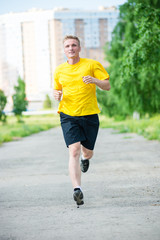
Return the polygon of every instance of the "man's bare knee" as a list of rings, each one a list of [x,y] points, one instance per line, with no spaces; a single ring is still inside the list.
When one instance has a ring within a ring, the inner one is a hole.
[[[80,154],[80,143],[78,143],[80,142],[69,145],[69,152],[70,156],[72,156],[74,158],[78,157]]]

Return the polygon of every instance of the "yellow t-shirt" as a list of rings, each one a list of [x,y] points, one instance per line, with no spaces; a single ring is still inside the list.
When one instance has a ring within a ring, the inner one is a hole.
[[[54,89],[63,91],[62,99],[59,104],[58,112],[62,112],[68,115],[73,116],[81,116],[95,114],[99,113],[100,111],[98,107],[96,93],[96,84],[88,84],[84,83],[82,77],[89,75],[98,79],[101,80],[109,79],[109,75],[102,65],[98,62],[94,60],[90,59],[80,58],[80,60],[78,63],[71,65],[66,62],[58,66],[55,71],[54,76]]]

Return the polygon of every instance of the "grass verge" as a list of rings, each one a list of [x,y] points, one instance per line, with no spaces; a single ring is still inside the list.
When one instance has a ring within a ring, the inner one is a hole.
[[[140,135],[142,135],[146,138],[150,140],[159,140],[160,142],[160,115],[157,115],[151,118],[147,119],[134,120],[132,119],[127,119],[123,121],[117,121],[113,119],[115,118],[109,118],[105,116],[100,115],[100,127],[105,128],[113,128],[117,130],[119,130],[120,133],[136,133]]]
[[[50,114],[46,115],[30,116],[25,116],[23,117],[24,123],[17,123],[17,121],[15,117],[9,117],[7,118],[7,122],[6,124],[0,123],[0,145],[4,142],[6,142],[19,139],[26,136],[43,131],[56,127],[60,125],[59,119],[59,115],[55,114]],[[133,132],[142,135],[146,138],[150,140],[159,140],[160,142],[160,115],[155,116],[149,119],[143,119],[137,120],[129,119],[122,121],[117,121],[113,119],[115,118],[109,118],[105,116],[101,115],[100,116],[100,127],[103,128],[113,128],[117,130],[121,133]]]
[[[8,117],[7,119],[7,123],[3,124],[4,123],[0,123],[0,144],[3,144],[1,143],[6,142],[19,139],[20,138],[31,135],[32,134],[37,133],[41,131],[47,130],[54,127],[59,126],[59,117],[57,114],[53,115],[54,114],[50,114],[48,115],[27,116],[24,116],[23,119],[24,122],[22,123],[17,123],[17,119],[13,116],[14,117]]]

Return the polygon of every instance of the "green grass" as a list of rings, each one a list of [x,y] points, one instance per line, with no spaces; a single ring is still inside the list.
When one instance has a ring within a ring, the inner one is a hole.
[[[0,123],[0,144],[3,144],[1,143],[6,142],[19,139],[20,138],[31,135],[32,134],[47,130],[54,127],[59,126],[59,116],[57,115],[49,114],[51,115],[46,115],[28,116],[24,116],[23,119],[24,122],[22,123],[17,123],[17,119],[13,116],[14,117],[7,117],[7,123],[3,124],[4,123]]]
[[[0,122],[0,143],[16,140],[23,137],[28,136],[35,133],[53,128],[60,125],[59,119],[59,115],[57,114],[50,114],[48,115],[26,116],[23,117],[24,122],[22,123],[17,123],[17,119],[13,116],[14,117],[9,117],[7,118],[7,122],[8,123],[4,124]],[[128,119],[122,121],[118,121],[113,118],[109,118],[105,116],[101,115],[100,116],[100,127],[103,128],[113,128],[117,130],[121,133],[133,133],[133,132],[143,136],[150,140],[159,140],[160,142],[160,115],[155,116],[149,119],[142,119],[138,120]]]
[[[159,140],[160,142],[160,115],[157,115],[151,118],[142,119],[138,120],[128,119],[121,121],[117,121],[113,119],[115,118],[109,118],[105,116],[101,116],[100,114],[100,126],[103,128],[113,128],[117,130],[119,130],[120,133],[127,133],[125,132],[132,133],[136,133],[140,135],[142,135],[146,138],[150,140]]]

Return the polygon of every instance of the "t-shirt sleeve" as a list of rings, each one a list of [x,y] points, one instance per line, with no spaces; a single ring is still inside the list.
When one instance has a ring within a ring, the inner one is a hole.
[[[105,69],[99,62],[95,61],[93,68],[93,71],[94,77],[100,80],[102,80],[109,79],[109,75]]]
[[[55,70],[54,75],[54,89],[57,90],[62,90],[62,86],[59,82],[59,74],[57,70]]]

